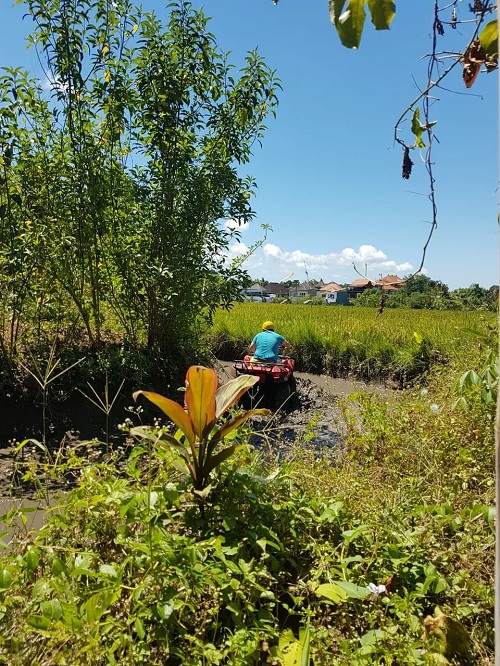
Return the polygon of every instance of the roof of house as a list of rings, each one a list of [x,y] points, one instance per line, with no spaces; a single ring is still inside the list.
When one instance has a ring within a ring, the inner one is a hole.
[[[300,284],[296,287],[291,288],[292,291],[317,290],[318,290],[320,286],[312,284],[309,282],[305,282]]]
[[[288,287],[285,285],[281,283],[269,283],[264,286],[266,292],[270,294],[288,294]]]
[[[396,275],[388,275],[384,277],[383,277],[378,280],[376,284],[391,284],[389,285],[400,284],[398,285],[404,284],[405,281],[403,279]]]
[[[332,292],[345,291],[345,288],[335,282],[331,282],[318,289],[320,290],[318,291],[331,293]]]
[[[373,284],[370,280],[366,279],[359,279],[353,281],[350,286],[353,287],[359,287],[371,285]]]

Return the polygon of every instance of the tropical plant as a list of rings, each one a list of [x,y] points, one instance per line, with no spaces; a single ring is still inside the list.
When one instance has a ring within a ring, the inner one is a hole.
[[[257,415],[266,415],[270,413],[268,409],[253,409],[240,412],[233,416],[216,428],[216,421],[239,400],[244,393],[258,381],[256,376],[243,375],[231,380],[218,388],[217,374],[214,370],[200,366],[191,366],[186,373],[185,411],[178,403],[155,392],[140,390],[133,393],[134,401],[142,394],[160,409],[179,428],[175,435],[168,433],[166,428],[154,429],[142,426],[134,428],[130,431],[135,437],[148,439],[156,445],[172,449],[181,457],[192,479],[195,492],[199,499],[204,499],[210,491],[209,477],[212,471],[242,447],[240,444],[232,444],[217,452],[217,447],[223,440],[251,417]]]
[[[226,261],[227,248],[239,229],[226,229],[223,219],[247,221],[253,217],[251,198],[256,183],[239,169],[250,160],[253,146],[262,139],[266,118],[276,111],[279,82],[256,51],[249,53],[238,75],[208,29],[208,19],[187,2],[170,2],[164,23],[156,14],[145,14],[129,0],[65,2],[26,0],[27,17],[34,21],[28,42],[36,49],[47,80],[38,81],[19,69],[5,68],[0,73],[0,352],[5,370],[13,377],[18,350],[44,337],[39,330],[45,326],[50,341],[54,336],[54,324],[82,329],[90,346],[101,347],[112,324],[127,342],[148,344],[153,351],[184,359],[200,347],[199,331],[219,305],[230,302],[247,276],[240,263]]]

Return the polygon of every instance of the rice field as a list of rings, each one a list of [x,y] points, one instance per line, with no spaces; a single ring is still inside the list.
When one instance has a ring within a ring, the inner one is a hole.
[[[324,372],[336,376],[355,375],[362,378],[391,377],[403,384],[422,374],[434,363],[445,363],[453,357],[467,355],[482,344],[480,336],[488,336],[489,327],[495,326],[495,314],[472,311],[443,311],[387,309],[377,318],[375,308],[364,308],[258,303],[238,303],[229,311],[220,310],[216,314],[211,332],[212,349],[219,357],[229,359],[242,354],[255,334],[260,331],[263,320],[273,320],[277,329],[293,346],[298,369],[314,372]]]

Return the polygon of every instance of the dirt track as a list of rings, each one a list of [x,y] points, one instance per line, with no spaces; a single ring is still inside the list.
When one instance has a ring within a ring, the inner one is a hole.
[[[282,408],[277,410],[272,416],[264,419],[254,419],[256,432],[251,441],[255,446],[281,458],[286,457],[292,450],[295,443],[302,441],[309,447],[317,449],[326,448],[335,452],[345,439],[346,427],[338,403],[339,398],[364,389],[381,394],[390,394],[389,390],[379,385],[367,385],[361,382],[295,372],[297,391]],[[14,467],[14,445],[4,445],[0,450],[0,510],[2,499],[14,495],[20,498],[32,497],[35,489],[34,484],[23,481],[22,477],[30,460],[43,460],[40,451],[33,445],[28,446],[22,455],[18,455],[18,461],[22,463],[17,472]],[[231,378],[230,372],[231,362],[215,361],[221,384]],[[71,434],[66,443],[67,446],[79,445],[81,436]]]
[[[261,432],[252,439],[253,445],[285,458],[292,451],[294,443],[301,441],[316,449],[325,448],[335,450],[344,440],[346,433],[346,425],[338,405],[338,399],[363,390],[382,395],[388,395],[392,392],[381,385],[368,385],[362,382],[296,372],[297,393],[286,404],[269,418],[262,422]],[[224,382],[231,378],[231,362],[217,361],[216,366],[220,381]]]

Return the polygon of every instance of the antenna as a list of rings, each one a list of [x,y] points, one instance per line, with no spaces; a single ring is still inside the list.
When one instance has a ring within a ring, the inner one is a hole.
[[[307,267],[305,260],[304,259],[304,264],[306,279],[306,280],[309,284],[309,277]]]

